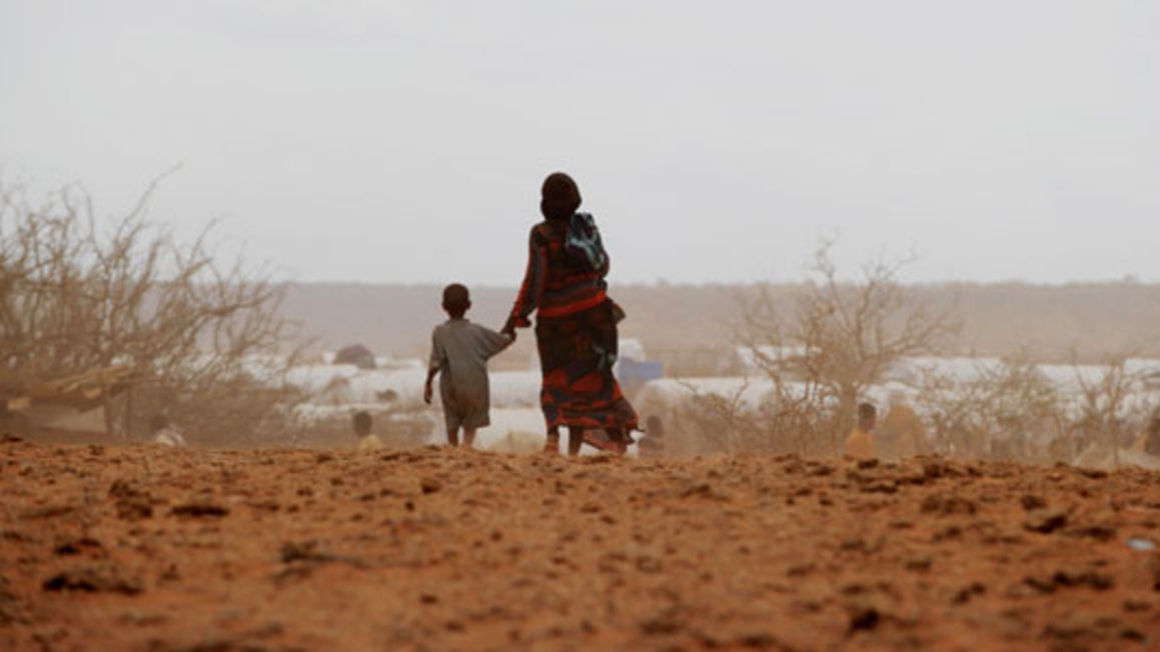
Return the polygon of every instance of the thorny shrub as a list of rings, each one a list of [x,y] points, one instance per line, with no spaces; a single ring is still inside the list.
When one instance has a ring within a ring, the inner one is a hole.
[[[284,351],[292,328],[278,312],[283,290],[263,269],[251,269],[241,257],[224,261],[211,248],[212,224],[190,242],[179,242],[172,230],[148,219],[147,209],[156,181],[126,217],[99,219],[88,194],[80,187],[66,187],[34,202],[25,187],[0,184],[0,385],[11,395],[30,383],[117,365],[129,365],[133,371],[129,389],[106,402],[106,430],[124,439],[147,436],[149,423],[161,415],[180,424],[191,441],[245,439],[275,427],[276,406],[294,400],[293,391],[279,387],[278,375],[294,359]]]

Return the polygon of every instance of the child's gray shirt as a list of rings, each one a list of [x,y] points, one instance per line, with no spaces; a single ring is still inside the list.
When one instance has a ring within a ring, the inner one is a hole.
[[[440,372],[440,396],[445,413],[455,411],[463,425],[481,427],[487,423],[489,405],[488,360],[512,343],[512,338],[471,322],[465,318],[451,319],[435,328],[432,337],[432,347],[429,368]]]

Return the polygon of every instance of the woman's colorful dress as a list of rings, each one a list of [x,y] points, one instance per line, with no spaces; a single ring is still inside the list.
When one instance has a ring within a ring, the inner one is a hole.
[[[605,277],[609,269],[606,254],[599,269],[594,269],[586,257],[570,254],[564,247],[569,220],[545,220],[532,228],[529,240],[529,258],[527,270],[511,315],[516,326],[529,326],[531,313],[538,310],[535,330],[543,377],[541,403],[548,428],[568,426],[586,429],[585,442],[604,449],[622,449],[622,442],[612,441],[605,433],[588,431],[617,430],[626,433],[637,428],[637,415],[623,395],[613,373],[617,352],[617,324],[624,314],[606,294]]]

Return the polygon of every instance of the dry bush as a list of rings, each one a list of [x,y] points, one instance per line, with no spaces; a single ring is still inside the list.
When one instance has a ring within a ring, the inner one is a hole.
[[[431,432],[436,429],[438,418],[424,405],[368,405],[352,404],[341,410],[333,410],[324,415],[310,416],[295,412],[292,407],[286,414],[287,423],[279,440],[294,446],[313,448],[348,448],[357,445],[357,440],[352,430],[351,419],[357,411],[366,411],[373,417],[372,431],[386,447],[413,447],[426,444]]]
[[[1042,375],[1034,363],[1023,355],[1006,359],[996,368],[979,365],[973,378],[961,379],[930,373],[923,374],[916,400],[917,406],[931,426],[934,450],[955,457],[1007,459],[1021,461],[1045,461],[1048,443],[1056,441],[1065,430],[1064,402],[1057,388]]]
[[[1138,376],[1125,372],[1124,355],[1108,360],[1098,378],[1088,378],[1073,361],[1073,373],[1079,391],[1076,395],[1067,394],[1047,377],[1024,353],[1003,360],[998,367],[980,365],[970,379],[960,379],[928,373],[922,378],[917,397],[918,405],[932,427],[935,448],[941,453],[958,457],[1001,459],[1031,463],[1070,462],[1106,457],[1114,464],[1119,464],[1119,450],[1126,446],[1147,420],[1151,406],[1149,402],[1140,400]]]
[[[108,220],[98,218],[89,195],[79,187],[66,187],[34,203],[24,187],[0,185],[0,373],[5,387],[116,365],[131,365],[134,377],[128,391],[106,405],[108,434],[134,438],[146,434],[150,418],[165,412],[196,441],[200,437],[248,437],[267,424],[276,404],[287,399],[286,390],[271,389],[287,360],[279,349],[287,342],[291,327],[278,313],[283,290],[264,270],[248,268],[240,258],[223,262],[210,247],[211,225],[190,243],[178,242],[171,230],[148,219],[147,209],[156,181],[127,216]]]
[[[1086,451],[1104,451],[1109,454],[1113,465],[1120,465],[1120,449],[1130,445],[1134,436],[1141,432],[1150,418],[1153,406],[1147,401],[1136,400],[1144,373],[1134,374],[1127,371],[1124,363],[1129,355],[1119,355],[1105,360],[1104,371],[1099,378],[1094,380],[1086,378],[1076,370],[1076,378],[1080,391],[1074,405],[1071,428],[1072,444],[1069,451],[1072,455],[1081,455]]]
[[[690,449],[686,453],[718,452],[732,454],[740,453],[825,455],[834,452],[817,433],[831,430],[836,410],[817,397],[808,397],[791,394],[788,390],[780,394],[778,388],[759,398],[756,406],[751,404],[742,397],[751,386],[746,385],[727,395],[700,392],[690,385],[691,398],[675,410],[682,431],[695,433],[695,441],[686,444]]]
[[[909,298],[898,281],[898,274],[910,259],[891,261],[879,258],[863,266],[856,282],[842,282],[830,254],[832,242],[821,243],[809,268],[810,280],[795,293],[792,306],[783,306],[766,291],[745,306],[737,340],[752,356],[755,365],[772,384],[772,391],[759,410],[747,416],[753,420],[748,445],[758,450],[836,454],[851,426],[856,405],[866,388],[881,381],[889,366],[903,357],[933,353],[959,327],[952,308],[934,311],[927,303]]]
[[[762,441],[757,436],[756,423],[743,397],[749,387],[746,383],[726,395],[701,392],[691,383],[681,383],[690,393],[689,399],[679,403],[674,411],[677,424],[682,433],[696,433],[695,438],[669,436],[669,454],[679,453],[688,454],[711,452],[733,453],[746,450],[763,451]]]

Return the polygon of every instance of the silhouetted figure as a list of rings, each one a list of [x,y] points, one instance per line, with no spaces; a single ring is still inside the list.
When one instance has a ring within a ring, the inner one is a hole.
[[[659,416],[651,415],[646,419],[645,432],[644,436],[637,442],[639,453],[642,458],[652,458],[663,457],[665,454],[665,436],[663,423]]]
[[[365,411],[358,411],[352,417],[352,428],[357,440],[357,450],[377,450],[383,448],[383,445],[379,438],[371,433],[373,425],[373,420],[371,415]]]
[[[893,460],[930,452],[924,428],[920,419],[916,413],[906,402],[905,396],[900,392],[893,392],[890,398],[890,408],[874,431],[875,448],[879,457]]]
[[[183,436],[166,415],[159,413],[153,416],[150,420],[150,430],[153,443],[164,446],[171,447],[187,447],[187,442]]]
[[[432,348],[423,400],[430,404],[432,397],[432,382],[436,374],[440,375],[440,396],[445,419],[448,443],[452,446],[459,445],[458,430],[463,429],[465,446],[473,446],[476,429],[489,425],[489,389],[487,361],[514,341],[514,336],[506,333],[501,334],[467,320],[464,315],[471,306],[468,288],[458,283],[449,285],[444,288],[442,306],[449,316],[449,320],[435,328],[432,338]]]
[[[617,324],[625,314],[607,295],[605,278],[610,262],[591,214],[577,212],[582,200],[576,183],[567,175],[557,171],[546,178],[541,189],[541,213],[544,220],[533,227],[529,237],[529,256],[525,276],[504,331],[513,334],[516,328],[531,326],[530,315],[537,312],[535,330],[542,371],[541,405],[547,426],[546,452],[558,452],[560,426],[569,427],[568,454],[577,455],[583,442],[622,454],[632,442],[629,432],[637,428],[637,417],[612,373],[618,350]],[[595,430],[603,431],[607,436],[585,436]]]
[[[1147,454],[1160,457],[1160,409],[1157,409],[1151,416],[1145,427],[1144,431],[1133,446],[1134,449]]]
[[[873,404],[866,402],[857,405],[857,424],[847,439],[845,445],[845,455],[859,459],[870,459],[876,457],[875,438],[874,434],[876,425],[877,411]]]

